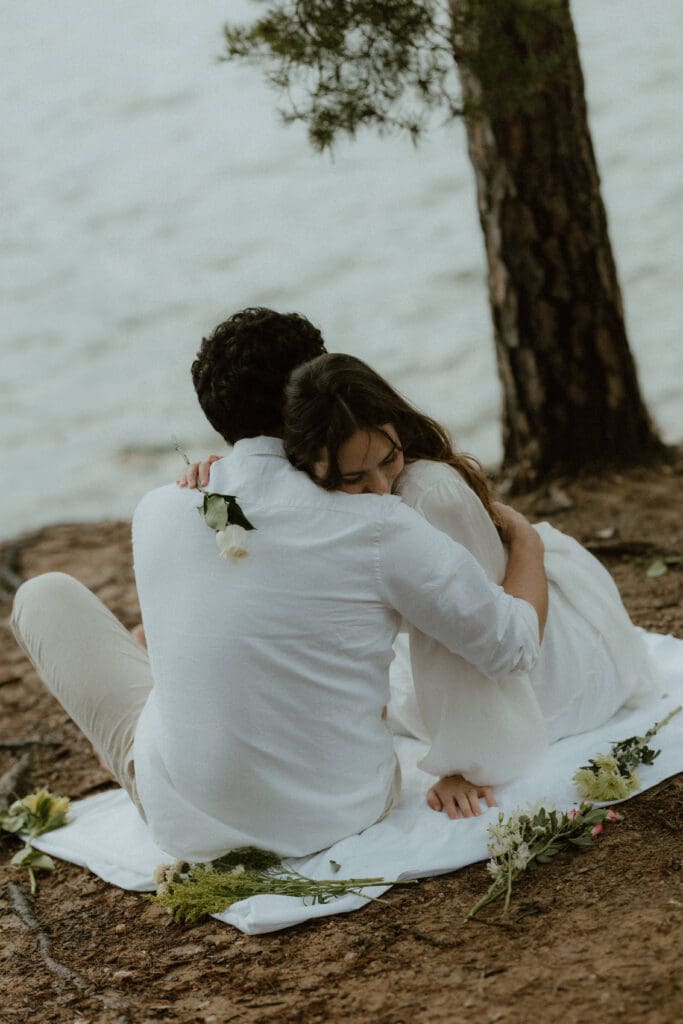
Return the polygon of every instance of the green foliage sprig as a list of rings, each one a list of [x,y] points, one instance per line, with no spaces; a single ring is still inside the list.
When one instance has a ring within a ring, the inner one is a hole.
[[[677,714],[683,709],[679,706],[671,711],[664,719],[657,723],[642,736],[634,736],[611,744],[609,754],[599,754],[575,772],[573,779],[581,795],[592,800],[607,801],[622,799],[641,788],[636,769],[640,764],[651,765],[659,754],[661,750],[654,750],[648,746],[649,740]]]
[[[60,827],[66,823],[70,803],[69,798],[52,793],[47,789],[42,789],[16,801],[6,810],[0,812],[0,829],[11,834],[27,833],[24,847],[13,856],[10,863],[15,866],[27,868],[30,880],[31,893],[35,894],[37,886],[35,875],[36,870],[53,871],[55,866],[54,861],[47,855],[33,848],[33,840],[40,835]]]
[[[339,132],[353,136],[359,127],[372,125],[381,131],[392,128],[407,130],[415,140],[427,124],[429,112],[439,108],[454,117],[460,112],[459,94],[452,51],[449,0],[272,0],[266,12],[250,25],[225,25],[226,60],[242,59],[255,64],[266,64],[268,81],[287,96],[288,107],[280,112],[286,122],[302,121],[307,125],[311,142],[320,151],[330,147]]]
[[[350,893],[369,897],[363,889],[401,884],[415,884],[415,880],[389,881],[377,877],[369,878],[314,880],[282,864],[282,859],[272,852],[246,847],[234,851],[212,862],[193,864],[181,861],[168,865],[161,865],[155,872],[156,894],[149,898],[165,907],[177,922],[195,923],[210,914],[223,912],[236,902],[257,895],[281,895],[301,898],[313,904],[324,903]]]

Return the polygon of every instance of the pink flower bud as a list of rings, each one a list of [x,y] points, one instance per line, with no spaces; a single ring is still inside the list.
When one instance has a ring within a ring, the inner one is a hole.
[[[572,808],[567,811],[567,818],[573,820],[581,816],[581,812],[578,808]]]
[[[610,809],[606,815],[606,820],[612,823],[616,822],[622,819],[622,815],[619,814],[612,809]]]
[[[604,828],[603,824],[599,822],[595,825],[591,831],[592,838],[596,838],[603,832]]]

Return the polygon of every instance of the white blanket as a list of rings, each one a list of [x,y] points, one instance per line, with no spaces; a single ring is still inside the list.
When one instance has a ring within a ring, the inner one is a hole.
[[[426,807],[425,794],[433,779],[415,766],[426,747],[416,739],[396,738],[396,746],[404,776],[400,802],[383,821],[311,857],[290,861],[299,872],[315,878],[380,877],[388,879],[417,878],[449,872],[487,858],[487,826],[499,813],[494,807],[475,819],[452,821]],[[567,809],[580,801],[571,779],[574,771],[596,753],[608,751],[610,742],[643,733],[683,700],[683,641],[651,633],[646,640],[658,667],[664,696],[641,708],[620,710],[607,724],[591,732],[553,743],[530,774],[495,790],[499,806],[506,814],[531,802]],[[126,889],[145,892],[154,889],[152,877],[156,865],[174,860],[155,845],[124,791],[113,790],[73,803],[70,824],[35,841],[36,847],[54,856],[88,868],[103,879]],[[307,905],[302,899],[261,895],[237,903],[216,918],[250,935],[279,930],[313,918],[356,910],[368,901],[365,897],[348,895],[323,905]],[[652,742],[662,752],[652,765],[638,770],[643,790],[683,770],[683,711]],[[368,890],[368,895],[379,896],[387,887]],[[339,873],[332,872],[330,859],[341,865]]]

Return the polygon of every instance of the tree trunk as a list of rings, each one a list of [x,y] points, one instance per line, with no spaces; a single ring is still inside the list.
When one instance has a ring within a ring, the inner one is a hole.
[[[588,124],[582,73],[568,0],[451,0],[454,51],[462,87],[469,151],[476,175],[479,211],[487,251],[489,291],[499,371],[503,389],[504,470],[522,487],[554,475],[646,462],[665,453],[640,394],[635,366],[628,346],[621,299]]]

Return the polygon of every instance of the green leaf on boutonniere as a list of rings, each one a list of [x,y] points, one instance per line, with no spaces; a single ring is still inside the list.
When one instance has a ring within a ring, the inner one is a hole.
[[[246,530],[252,530],[256,528],[247,519],[234,496],[214,493],[204,493],[203,504],[197,508],[208,525],[217,532],[224,531],[228,524],[239,526]]]
[[[199,508],[200,514],[202,514],[208,526],[218,532],[224,530],[228,521],[228,507],[225,496],[218,494],[205,494],[203,500],[203,505]]]
[[[228,508],[228,523],[234,525],[240,526],[246,530],[254,530],[255,528],[247,519],[234,496],[225,496]]]

